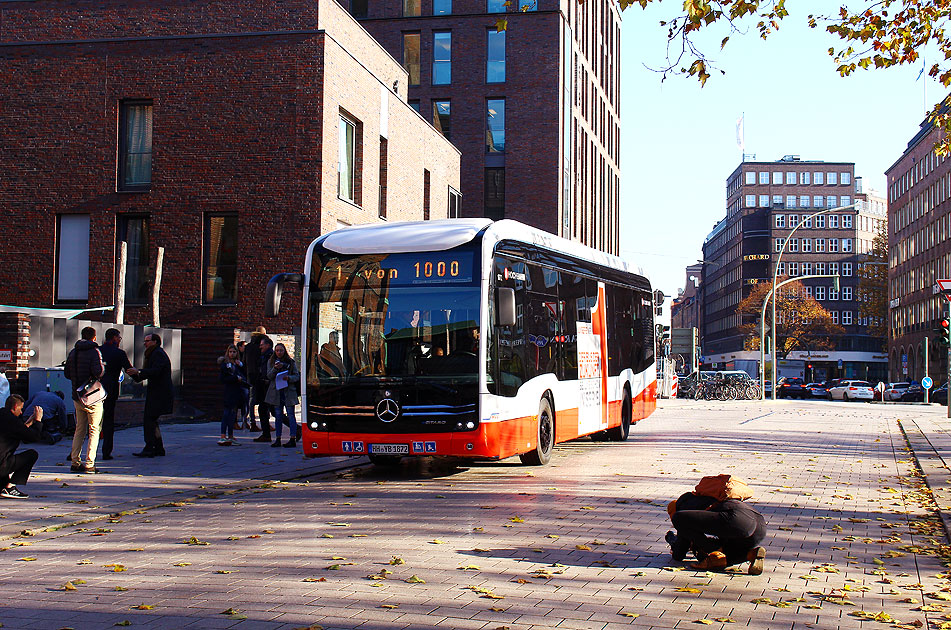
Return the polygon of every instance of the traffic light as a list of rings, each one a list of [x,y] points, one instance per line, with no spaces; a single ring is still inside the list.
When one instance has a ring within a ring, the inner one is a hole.
[[[951,344],[951,321],[946,317],[940,320],[938,324],[938,328],[934,329],[936,336],[935,342],[940,346],[947,347]]]

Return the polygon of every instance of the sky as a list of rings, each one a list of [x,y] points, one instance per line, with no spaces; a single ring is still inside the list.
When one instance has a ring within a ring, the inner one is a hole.
[[[665,62],[666,30],[657,23],[666,13],[682,5],[678,2],[652,7],[645,11],[635,4],[622,13],[620,255],[646,271],[654,287],[673,297],[685,283],[685,267],[700,259],[702,243],[713,226],[725,216],[725,181],[743,159],[736,138],[736,119],[744,117],[745,154],[755,154],[756,161],[774,161],[792,153],[806,160],[855,162],[855,176],[863,178],[865,191],[872,187],[884,195],[886,171],[900,156],[934,102],[945,93],[939,84],[925,76],[919,78],[920,66],[860,72],[850,77],[840,77],[827,51],[840,40],[823,31],[806,27],[809,0],[788,0],[789,16],[782,22],[781,29],[763,42],[755,32],[733,36],[722,52],[718,44],[726,32],[718,31],[704,50],[727,74],[712,73],[704,88],[693,78],[672,75],[665,81],[648,67],[659,67]],[[669,296],[665,304],[665,318],[669,317]]]

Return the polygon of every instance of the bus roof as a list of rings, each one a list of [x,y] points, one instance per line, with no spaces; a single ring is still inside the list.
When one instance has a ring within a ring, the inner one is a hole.
[[[634,267],[619,257],[549,233],[513,220],[505,219],[494,222],[485,218],[458,218],[423,221],[363,224],[341,228],[318,238],[315,242],[328,250],[347,255],[382,253],[401,253],[425,251],[443,251],[472,241],[482,234],[485,239],[494,242],[512,240],[529,243],[545,249],[562,252],[585,260],[646,277],[642,269]]]

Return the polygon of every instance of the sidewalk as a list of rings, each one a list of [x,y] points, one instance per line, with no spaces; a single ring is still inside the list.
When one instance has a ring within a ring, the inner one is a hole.
[[[910,419],[902,419],[898,421],[921,468],[939,510],[939,514],[944,525],[945,532],[951,539],[951,473],[951,419],[945,418],[946,408],[935,406],[941,413]]]
[[[68,459],[71,442],[70,435],[55,445],[31,444],[20,448],[36,448],[39,458],[27,485],[20,487],[31,496],[27,501],[2,501],[0,508],[0,542],[27,531],[33,534],[92,522],[120,512],[147,509],[173,502],[231,493],[261,485],[262,481],[287,481],[349,467],[366,459],[344,457],[304,458],[300,449],[271,448],[269,444],[252,441],[261,433],[236,432],[236,442],[227,447],[217,445],[220,424],[215,422],[161,426],[167,457],[137,458],[131,454],[141,450],[143,443],[141,426],[115,432],[114,460],[97,462],[100,474],[70,473]]]

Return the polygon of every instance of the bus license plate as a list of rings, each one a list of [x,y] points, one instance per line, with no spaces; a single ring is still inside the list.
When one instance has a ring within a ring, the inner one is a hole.
[[[390,455],[409,454],[409,444],[371,444],[369,446],[369,453],[374,454]]]

